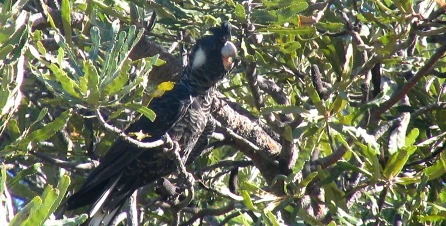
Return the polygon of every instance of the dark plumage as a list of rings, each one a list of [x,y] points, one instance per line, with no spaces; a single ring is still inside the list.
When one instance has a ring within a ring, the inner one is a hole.
[[[197,41],[190,55],[190,62],[184,70],[180,79],[173,89],[162,96],[153,100],[148,106],[158,115],[153,123],[144,116],[129,126],[125,133],[140,132],[150,134],[151,138],[146,138],[142,141],[154,141],[159,139],[167,132],[173,140],[179,144],[181,159],[185,163],[207,123],[210,112],[210,107],[215,86],[232,68],[232,59],[236,54],[236,48],[229,40],[231,34],[229,24],[225,22],[219,27],[211,29],[212,35],[203,37]],[[100,165],[89,175],[81,189],[67,200],[67,209],[74,209],[94,203],[90,211],[90,225],[108,224],[129,196],[137,189],[175,171],[176,167],[173,157],[163,151],[162,147],[153,149],[141,149],[125,141],[118,139],[101,161]]]

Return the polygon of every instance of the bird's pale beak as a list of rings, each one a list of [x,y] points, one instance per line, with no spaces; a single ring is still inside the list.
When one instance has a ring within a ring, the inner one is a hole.
[[[234,60],[237,55],[237,49],[233,43],[229,41],[227,41],[224,45],[221,51],[222,57],[223,65],[226,71],[230,71],[232,68],[234,64]]]

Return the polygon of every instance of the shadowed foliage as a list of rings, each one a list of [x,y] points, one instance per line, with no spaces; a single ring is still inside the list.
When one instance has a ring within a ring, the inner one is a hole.
[[[65,201],[80,189],[89,175],[118,140],[133,140],[143,146],[157,145],[169,151],[176,146],[163,135],[167,123],[150,129],[162,129],[156,138],[143,140],[148,134],[125,129],[137,120],[151,121],[169,115],[150,104],[167,97],[174,84],[180,84],[184,65],[197,40],[210,34],[209,29],[227,21],[231,22],[232,40],[238,50],[237,64],[232,73],[217,84],[199,145],[192,147],[191,160],[184,159],[186,169],[195,180],[188,180],[177,166],[137,191],[114,220],[114,224],[171,225],[413,225],[421,224],[444,225],[446,213],[445,167],[446,113],[445,57],[446,8],[444,1],[386,1],[304,1],[265,0],[255,1],[129,1],[122,0],[106,1],[7,1],[0,1],[0,119],[1,199],[0,212],[5,213],[0,225],[77,225],[86,222],[89,206],[67,211]]]

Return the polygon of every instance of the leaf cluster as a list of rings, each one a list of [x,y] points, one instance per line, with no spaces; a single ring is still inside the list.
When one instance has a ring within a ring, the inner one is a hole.
[[[138,206],[143,210],[139,219],[144,225],[216,223],[232,225],[345,225],[444,224],[446,215],[445,164],[446,135],[445,46],[446,19],[441,1],[304,1],[265,0],[259,1],[165,1],[127,1],[121,0],[49,1],[45,4],[23,1],[2,1],[0,19],[0,157],[2,161],[0,187],[1,200],[0,211],[6,215],[3,225],[77,225],[86,220],[86,208],[70,212],[63,211],[64,198],[78,189],[87,175],[113,143],[117,135],[105,129],[95,114],[100,112],[110,124],[121,130],[138,117],[153,119],[157,116],[147,107],[150,101],[172,88],[181,67],[180,59],[197,38],[205,34],[207,29],[227,19],[232,23],[234,35],[239,51],[239,66],[218,86],[230,111],[214,112],[217,128],[205,153],[187,168],[197,179],[193,203],[178,211],[150,185],[139,190]],[[174,184],[182,182],[173,174],[169,179]],[[221,121],[221,113],[231,120]]]

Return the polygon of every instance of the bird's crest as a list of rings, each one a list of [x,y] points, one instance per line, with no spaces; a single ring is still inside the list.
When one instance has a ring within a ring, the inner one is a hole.
[[[220,27],[214,27],[209,29],[214,36],[218,38],[221,38],[221,41],[224,42],[229,41],[231,38],[231,26],[229,22],[225,21],[223,22],[222,22]]]

